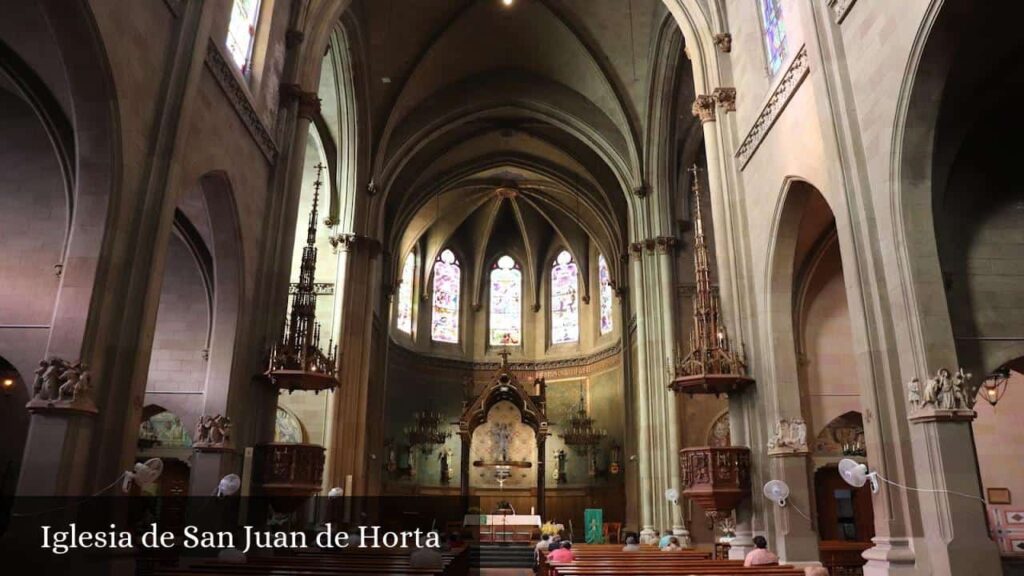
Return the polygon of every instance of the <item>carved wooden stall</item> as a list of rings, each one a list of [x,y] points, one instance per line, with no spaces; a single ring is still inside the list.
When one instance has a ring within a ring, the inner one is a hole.
[[[270,497],[275,509],[279,511],[292,511],[307,498],[319,492],[322,483],[325,455],[325,450],[322,446],[311,444],[287,443],[268,443],[255,446],[254,486],[256,494]]]

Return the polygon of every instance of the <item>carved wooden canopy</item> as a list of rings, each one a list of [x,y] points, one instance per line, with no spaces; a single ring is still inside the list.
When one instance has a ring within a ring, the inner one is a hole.
[[[548,420],[546,414],[545,384],[543,379],[536,379],[540,392],[536,395],[530,394],[510,369],[508,363],[508,352],[501,352],[502,363],[483,392],[468,403],[459,420],[459,432],[465,438],[470,437],[475,429],[486,421],[488,413],[493,406],[501,401],[508,401],[514,404],[520,411],[523,422],[532,428],[539,437],[546,437],[548,433]]]

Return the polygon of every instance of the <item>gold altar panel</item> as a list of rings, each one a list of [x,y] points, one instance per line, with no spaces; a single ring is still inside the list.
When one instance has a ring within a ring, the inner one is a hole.
[[[494,432],[497,425],[505,424],[511,427],[511,438],[509,442],[508,459],[514,461],[529,462],[533,465],[529,468],[511,468],[511,475],[504,483],[506,488],[536,487],[536,458],[537,446],[535,432],[521,421],[521,413],[515,405],[507,401],[502,401],[495,404],[488,413],[487,421],[478,427],[473,433],[470,462],[484,461],[491,462],[498,460],[501,456],[497,447]],[[494,467],[477,467],[470,464],[470,486],[474,488],[498,488]]]

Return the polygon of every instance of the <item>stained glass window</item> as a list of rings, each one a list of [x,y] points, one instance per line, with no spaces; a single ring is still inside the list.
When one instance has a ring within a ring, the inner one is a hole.
[[[569,252],[563,250],[557,257],[552,267],[551,278],[551,294],[552,300],[551,311],[552,340],[553,344],[576,342],[579,340],[578,281],[578,269]]]
[[[234,0],[226,41],[226,46],[235,63],[244,75],[248,73],[259,15],[260,0]]]
[[[780,70],[786,55],[786,32],[782,15],[781,0],[758,0],[760,5],[768,60],[769,73],[774,76]]]
[[[413,290],[415,267],[415,253],[410,253],[407,257],[403,266],[398,293],[398,302],[396,318],[396,325],[398,329],[410,335],[412,331]]]
[[[600,292],[600,334],[603,335],[610,333],[613,328],[612,308],[613,290],[611,284],[610,274],[605,257],[599,254],[598,263],[598,268]]]
[[[489,339],[490,345],[499,345],[512,346],[521,344],[522,331],[521,326],[522,274],[517,263],[510,256],[504,255],[497,260],[490,274],[490,290]]]
[[[459,342],[459,321],[461,268],[453,252],[446,248],[434,263],[433,298],[431,336],[434,341],[454,343]]]

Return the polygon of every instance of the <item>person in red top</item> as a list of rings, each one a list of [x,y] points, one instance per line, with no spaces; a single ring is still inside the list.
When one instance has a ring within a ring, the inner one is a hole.
[[[744,567],[778,564],[778,557],[767,549],[767,540],[762,536],[756,536],[753,540],[756,548],[747,554],[744,561]]]
[[[547,557],[548,562],[567,563],[575,560],[574,554],[571,550],[571,543],[567,541],[563,541],[560,548],[550,551]]]

